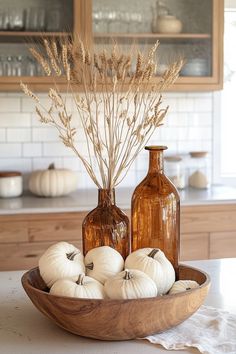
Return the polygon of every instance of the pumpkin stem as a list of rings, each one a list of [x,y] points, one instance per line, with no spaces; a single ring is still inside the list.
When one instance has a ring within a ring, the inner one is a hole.
[[[69,260],[74,260],[75,256],[79,253],[75,252],[70,252],[72,253],[67,253],[66,255]]]
[[[55,165],[56,164],[52,163],[48,166],[48,170],[54,170],[55,169]]]
[[[130,280],[133,276],[131,272],[127,269],[125,269],[125,275],[123,279],[128,280]]]
[[[84,275],[85,274],[79,274],[78,281],[77,279],[76,284],[81,285],[85,284],[83,283]]]
[[[149,257],[154,258],[154,256],[157,255],[155,254],[159,252],[159,249],[153,249],[148,255]]]
[[[92,270],[93,270],[94,266],[93,262],[92,262],[86,265],[86,267],[87,269]]]
[[[186,290],[191,290],[191,288],[189,287],[187,287]]]

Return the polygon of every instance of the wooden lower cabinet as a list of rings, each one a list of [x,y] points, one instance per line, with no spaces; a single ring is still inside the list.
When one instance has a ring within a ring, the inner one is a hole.
[[[0,262],[0,271],[9,270],[14,270],[29,269],[34,267],[38,265],[38,261],[43,252],[56,241],[51,241],[49,242],[32,242],[6,243],[1,245]],[[77,240],[70,240],[71,243],[80,248],[81,246],[81,242]]]
[[[82,249],[82,233],[81,229],[82,221],[86,214],[86,212],[82,212],[80,213],[71,213],[29,214],[0,216],[0,270],[7,270],[28,269],[37,266],[39,258],[48,247],[54,243],[61,241],[66,241],[72,243],[79,248]]]
[[[180,260],[193,260],[208,259],[209,257],[209,233],[191,233],[187,234],[181,234],[180,243]]]
[[[210,234],[210,251],[209,258],[213,259],[218,258],[236,257],[236,231],[231,231],[233,232],[214,232]]]
[[[236,204],[212,204],[210,205],[182,206],[181,211],[181,231],[180,254],[180,260],[211,259],[229,257],[236,257]]]
[[[29,214],[13,215],[4,215],[0,216],[0,270],[6,270],[29,269],[37,265],[40,255],[52,244],[64,240],[72,243],[77,247],[82,248],[82,222],[87,212],[72,212],[70,213]],[[207,259],[229,257],[236,257],[236,204],[215,204],[213,205],[181,206],[181,213],[180,260],[188,260]],[[124,211],[130,216],[130,210]]]

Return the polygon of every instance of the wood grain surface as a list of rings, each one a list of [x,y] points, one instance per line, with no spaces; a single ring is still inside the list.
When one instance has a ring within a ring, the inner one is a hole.
[[[190,279],[199,282],[200,287],[189,291],[173,295],[168,295],[151,298],[147,298],[131,300],[109,300],[78,299],[66,297],[55,296],[48,293],[45,283],[40,276],[38,268],[34,268],[23,275],[22,280],[22,284],[26,292],[33,303],[41,312],[61,327],[72,333],[83,336],[103,340],[125,340],[143,337],[168,329],[182,322],[195,312],[202,304],[208,292],[210,284],[209,276],[205,273],[199,270],[189,267],[180,265],[180,279]]]

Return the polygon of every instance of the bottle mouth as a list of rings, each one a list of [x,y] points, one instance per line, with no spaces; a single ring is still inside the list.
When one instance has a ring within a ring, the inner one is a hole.
[[[166,146],[158,146],[152,145],[150,146],[145,146],[145,150],[154,151],[154,150],[156,151],[160,151],[168,149],[168,147]]]

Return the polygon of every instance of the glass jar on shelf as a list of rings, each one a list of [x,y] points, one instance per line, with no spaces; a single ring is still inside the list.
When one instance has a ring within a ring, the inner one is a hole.
[[[189,186],[198,189],[205,189],[209,187],[210,185],[210,176],[208,164],[208,152],[204,151],[197,151],[193,152],[190,152],[190,157],[189,176],[188,180]]]
[[[171,156],[166,156],[165,159],[165,169],[167,177],[168,177],[175,186],[177,188],[181,190],[187,187],[187,179],[186,170],[183,158],[181,156],[177,155],[173,155]]]
[[[56,5],[51,7],[47,10],[46,17],[46,32],[58,32],[63,30],[62,25],[62,8],[60,3],[59,3]]]

